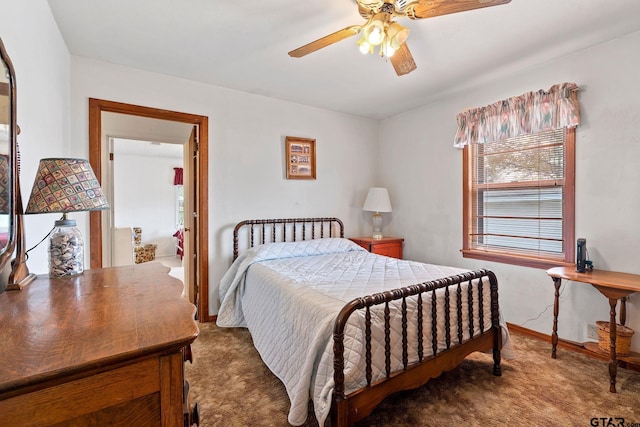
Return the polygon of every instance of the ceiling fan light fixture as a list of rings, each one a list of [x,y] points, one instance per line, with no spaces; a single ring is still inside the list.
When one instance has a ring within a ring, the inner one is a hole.
[[[363,36],[368,43],[373,46],[377,46],[381,44],[385,37],[385,25],[383,21],[375,19],[367,25],[363,32]]]
[[[365,54],[373,53],[374,46],[373,46],[366,40],[364,36],[357,41],[358,46],[361,53],[367,55]]]
[[[407,39],[409,34],[409,30],[396,22],[389,23],[387,30],[387,36],[388,44],[396,51]]]
[[[389,57],[389,58],[393,56],[397,49],[393,48],[390,43],[387,43],[386,46],[383,57],[384,56]]]
[[[373,53],[377,45],[380,56],[389,58],[397,75],[402,76],[414,71],[417,67],[406,41],[410,31],[393,20],[404,17],[416,20],[462,12],[493,6],[508,4],[512,0],[355,0],[360,16],[366,20],[365,24],[349,26],[298,48],[288,53],[292,57],[299,58],[352,36],[359,34],[361,38],[357,42],[360,51],[364,54]]]

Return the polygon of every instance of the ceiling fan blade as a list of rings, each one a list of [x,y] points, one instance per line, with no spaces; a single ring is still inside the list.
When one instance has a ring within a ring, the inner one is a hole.
[[[449,14],[467,11],[481,8],[501,5],[509,3],[512,0],[419,0],[417,4],[408,11],[407,16],[413,19],[422,19]]]
[[[362,26],[358,25],[350,26],[331,34],[309,43],[303,46],[289,52],[289,56],[298,58],[304,56],[342,40],[357,34],[362,30]]]
[[[417,68],[412,55],[408,47],[406,42],[400,46],[400,48],[389,58],[398,76],[402,76],[411,72]]]

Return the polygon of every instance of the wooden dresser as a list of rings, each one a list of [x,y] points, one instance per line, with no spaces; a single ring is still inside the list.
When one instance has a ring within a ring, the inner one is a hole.
[[[191,357],[190,345],[196,338],[199,331],[194,319],[195,307],[181,297],[182,283],[168,275],[169,269],[156,262],[129,266],[88,270],[75,278],[52,279],[41,276],[21,291],[8,291],[0,294],[0,426],[151,426],[180,427],[197,422],[197,415],[188,399],[188,384],[184,378],[183,362]]]
[[[370,252],[381,255],[402,259],[403,255],[403,244],[404,240],[403,238],[389,237],[384,237],[380,239],[375,239],[371,237],[352,237],[351,240]]]

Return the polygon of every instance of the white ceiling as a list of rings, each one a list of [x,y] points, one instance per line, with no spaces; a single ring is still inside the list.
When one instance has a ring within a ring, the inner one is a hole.
[[[182,144],[155,142],[149,141],[118,138],[114,138],[114,153],[116,157],[119,155],[124,155],[148,158],[169,158],[183,161],[183,148]]]
[[[354,0],[179,0],[48,0],[55,19],[72,54],[280,99],[378,119],[388,117],[427,103],[445,94],[514,73],[632,32],[640,30],[640,0],[512,0],[509,4],[416,21],[403,18],[400,23],[410,29],[408,43],[418,68],[408,75],[397,77],[390,63],[376,55],[361,55],[356,46],[357,37],[350,38],[301,58],[290,58],[286,52],[350,25],[363,23]]]

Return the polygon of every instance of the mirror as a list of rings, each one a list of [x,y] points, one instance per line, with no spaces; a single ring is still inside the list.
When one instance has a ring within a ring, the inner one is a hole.
[[[16,205],[15,201],[16,187],[16,133],[17,129],[16,120],[16,107],[15,76],[12,64],[7,54],[3,43],[0,38],[0,271],[4,271],[8,261],[12,255],[15,243]],[[0,283],[0,292],[4,289],[5,283]]]

